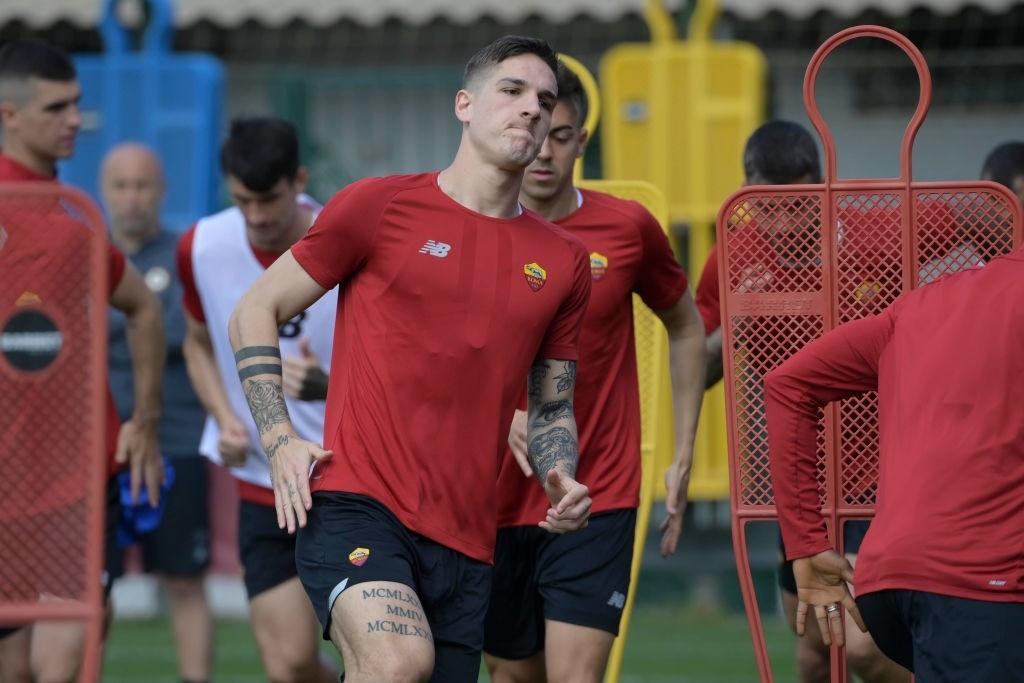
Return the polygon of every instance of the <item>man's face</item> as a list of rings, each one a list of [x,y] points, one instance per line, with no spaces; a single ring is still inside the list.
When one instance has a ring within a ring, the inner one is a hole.
[[[266,192],[259,193],[250,189],[234,176],[230,174],[227,178],[228,188],[234,203],[240,210],[245,218],[247,229],[262,242],[275,242],[284,237],[293,225],[296,218],[297,207],[296,200],[298,194],[302,192],[304,186],[299,177],[294,179],[282,178]]]
[[[1020,203],[1024,206],[1024,176],[1013,176],[1011,183],[1012,187],[1008,188],[1016,195]],[[982,173],[982,180],[992,181],[993,179],[990,173]]]
[[[820,257],[816,225],[808,213],[806,198],[788,198],[786,199],[773,199],[771,207],[767,207],[756,216],[757,226],[762,235],[783,259],[794,264],[805,264]],[[797,185],[817,182],[809,173],[787,184]],[[754,178],[748,180],[747,185],[771,184],[764,179]]]
[[[72,156],[74,150],[76,136],[81,125],[79,105],[81,90],[77,80],[67,81],[52,81],[31,77],[28,81],[28,97],[22,102],[7,101],[0,103],[4,134],[14,136],[20,145],[36,155],[54,161]]]
[[[522,193],[536,201],[544,201],[550,199],[572,184],[572,176],[575,163],[582,153],[587,139],[587,131],[581,127],[575,107],[567,101],[559,100],[552,113],[550,128],[535,160],[528,167],[522,184]]]
[[[159,225],[159,214],[164,192],[164,182],[159,164],[153,155],[141,149],[122,149],[114,151],[103,166],[102,183],[103,199],[114,231],[130,237],[138,237],[146,234]]]
[[[556,83],[554,74],[548,65],[536,55],[526,54],[509,58],[480,74],[468,90],[462,90],[457,97],[456,112],[459,119],[468,125],[469,134],[474,146],[485,160],[503,169],[521,170],[533,161],[548,132],[556,96]]]

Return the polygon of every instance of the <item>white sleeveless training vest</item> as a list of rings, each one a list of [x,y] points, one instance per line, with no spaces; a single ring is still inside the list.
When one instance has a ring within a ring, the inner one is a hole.
[[[250,449],[245,466],[228,469],[236,478],[271,489],[270,467],[238,378],[234,356],[228,335],[229,318],[242,296],[264,271],[248,243],[242,211],[233,207],[199,221],[195,228],[191,255],[195,282],[202,305],[219,373],[234,412],[249,431]],[[305,337],[325,369],[329,372],[337,303],[337,288],[334,288],[304,312],[279,327],[281,356],[300,355],[298,340]],[[325,401],[302,401],[286,397],[286,404],[296,433],[301,437],[319,444],[323,441]],[[219,430],[214,419],[208,415],[200,445],[200,453],[217,464],[223,464],[218,450]],[[322,207],[307,195],[300,195],[298,202],[318,213]]]

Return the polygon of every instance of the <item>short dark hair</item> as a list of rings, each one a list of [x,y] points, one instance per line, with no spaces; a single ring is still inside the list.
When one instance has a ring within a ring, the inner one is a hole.
[[[587,94],[577,74],[563,62],[559,60],[556,76],[558,95],[558,100],[568,103],[575,109],[578,119],[578,124],[581,128],[586,120],[589,109]]]
[[[553,74],[557,74],[558,62],[556,53],[545,40],[536,38],[513,35],[506,35],[492,42],[474,54],[466,64],[463,81],[463,87],[468,88],[474,80],[492,67],[512,57],[524,54],[533,54],[540,58],[550,67]]]
[[[299,166],[298,138],[294,125],[282,119],[271,117],[254,117],[232,119],[229,135],[222,146],[220,157],[223,174],[234,176],[253,192],[262,193],[269,191],[282,179],[293,180],[296,176]]]
[[[745,147],[743,160],[744,172],[748,183],[759,184],[791,184],[805,176],[810,176],[813,182],[821,182],[821,169],[817,146],[808,130],[797,123],[783,120],[773,120],[762,125],[750,136]]]
[[[20,90],[31,76],[43,80],[67,82],[76,79],[76,71],[73,63],[65,51],[39,40],[20,40],[7,43],[0,48],[0,99],[21,98]]]
[[[1024,177],[1024,142],[1010,141],[999,145],[990,152],[984,162],[982,169],[982,176],[1002,185],[1014,192],[1013,183],[1015,178]]]

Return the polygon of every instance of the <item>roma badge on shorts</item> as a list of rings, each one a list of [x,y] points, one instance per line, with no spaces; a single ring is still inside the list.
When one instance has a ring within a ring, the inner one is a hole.
[[[600,253],[595,251],[590,254],[590,264],[592,275],[592,279],[596,281],[602,279],[606,273],[609,263],[608,258]]]
[[[545,284],[547,277],[546,270],[536,262],[532,262],[524,265],[524,276],[530,288],[535,292],[540,290]]]
[[[356,547],[348,556],[349,561],[355,566],[360,567],[367,562],[370,555],[370,550],[362,547]]]

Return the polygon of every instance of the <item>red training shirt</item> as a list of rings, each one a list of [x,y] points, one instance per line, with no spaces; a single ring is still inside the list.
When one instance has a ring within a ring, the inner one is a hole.
[[[817,408],[831,401],[876,389],[879,395],[880,471],[876,515],[858,556],[855,583],[860,594],[887,589],[908,589],[990,601],[1024,601],[1024,386],[1024,367],[1019,342],[1024,338],[1024,249],[906,294],[879,315],[848,323],[812,342],[765,378],[772,478],[784,542],[790,559],[809,556],[830,548],[820,512],[815,466]]]
[[[0,217],[0,221],[6,228],[0,257],[7,265],[0,268],[6,275],[17,274],[22,267],[30,269],[37,263],[44,268],[51,268],[58,263],[77,264],[86,263],[78,255],[83,248],[82,231],[86,226],[62,206],[53,211],[48,211],[34,231],[16,229],[21,223],[18,216]],[[52,447],[52,435],[40,432],[34,425],[33,417],[40,410],[27,395],[12,403],[17,410],[0,412],[6,416],[0,429],[7,434],[18,433],[21,448],[33,449],[31,442],[36,438],[41,439],[36,449],[43,455]],[[41,274],[42,278],[32,279],[31,291],[19,293],[19,298],[26,296],[37,302],[28,306],[47,312],[47,303],[67,296],[65,279]],[[55,178],[43,175],[0,153],[0,182],[35,182],[56,183]],[[115,473],[119,467],[114,461],[119,426],[119,420],[108,385],[106,391],[105,431],[108,475]],[[108,298],[121,281],[125,268],[125,257],[108,241]],[[75,397],[51,388],[39,400],[43,402],[47,411],[78,410],[77,406],[66,404]],[[57,502],[40,496],[40,504],[52,507]],[[31,271],[22,270],[21,277],[31,278]],[[18,485],[28,485],[25,480]]]
[[[639,504],[641,431],[632,296],[635,291],[652,310],[670,309],[686,291],[687,279],[658,221],[640,204],[598,192],[581,190],[582,206],[556,224],[580,239],[590,254],[591,296],[586,312],[581,337],[574,407],[579,433],[580,456],[577,479],[589,486],[593,513],[635,507]],[[550,503],[535,477],[524,476],[508,447],[499,476],[499,527],[533,525],[543,520]]]
[[[364,494],[386,505],[406,527],[476,560],[491,562],[496,531],[496,484],[500,460],[513,413],[535,358],[577,361],[577,344],[592,281],[587,253],[578,240],[529,211],[513,219],[490,218],[467,209],[440,190],[435,173],[367,179],[350,185],[330,201],[308,234],[290,250],[307,273],[325,290],[341,284],[323,444],[335,454],[315,469],[312,489]]]

